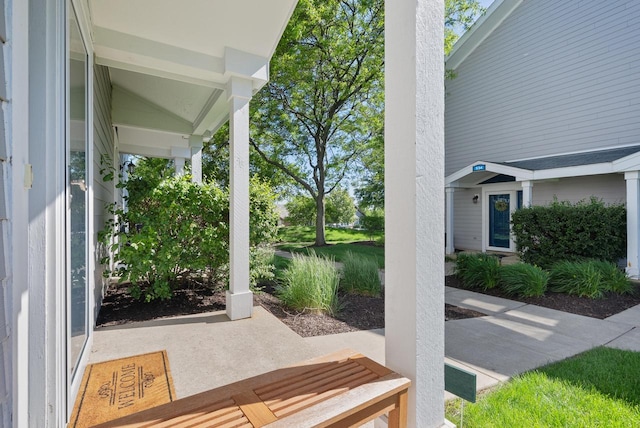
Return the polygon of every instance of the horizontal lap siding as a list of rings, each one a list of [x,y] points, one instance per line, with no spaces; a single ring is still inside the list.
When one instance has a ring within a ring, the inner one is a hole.
[[[557,181],[539,182],[534,183],[532,195],[534,205],[546,205],[554,201],[554,195],[558,201],[569,201],[574,203],[583,200],[588,200],[592,195],[602,200],[607,204],[620,203],[625,203],[626,199],[626,184],[623,174],[610,174],[593,176],[562,179]]]
[[[446,175],[450,174],[477,160],[504,161],[638,143],[640,139],[640,9],[640,2],[633,0],[587,0],[576,2],[549,0],[524,1],[456,70],[457,77],[446,82],[445,136],[446,140]]]
[[[482,250],[482,188],[473,188],[471,189],[456,189],[454,192],[454,247],[457,249],[472,250]],[[476,194],[480,195],[478,202],[474,204],[472,199]]]
[[[11,167],[9,157],[11,152],[9,130],[7,124],[10,117],[11,104],[9,103],[7,75],[11,65],[11,52],[7,43],[9,36],[5,11],[5,7],[12,4],[5,5],[5,1],[0,0],[0,120],[0,426],[7,427],[11,426],[12,392],[12,339],[11,335],[12,303],[11,291],[12,279],[7,269],[8,265],[8,259],[11,249],[11,238],[8,215],[11,198],[11,185],[8,179]]]
[[[94,227],[95,233],[94,238],[97,242],[97,233],[103,229],[106,221],[110,216],[107,210],[107,206],[114,201],[114,182],[105,182],[102,178],[100,171],[103,167],[100,162],[103,157],[113,160],[114,154],[114,141],[111,118],[111,87],[110,78],[106,67],[94,65],[94,153],[93,157],[94,177]],[[104,268],[99,262],[105,250],[97,243],[94,279],[95,283],[95,301],[96,307],[94,313],[96,317],[102,300],[103,285],[105,280],[102,275]],[[119,161],[115,159],[116,167]]]

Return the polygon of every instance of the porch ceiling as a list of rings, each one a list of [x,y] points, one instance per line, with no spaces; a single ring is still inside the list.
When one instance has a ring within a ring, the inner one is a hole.
[[[135,154],[149,153],[148,145],[158,132],[179,136],[200,135],[217,130],[228,118],[228,99],[227,88],[232,77],[249,80],[255,94],[268,80],[268,64],[298,0],[185,0],[178,2],[174,0],[86,0],[92,26],[91,35],[97,64],[109,67],[113,89],[112,117],[114,125],[120,128],[135,128],[137,132],[120,132],[119,139],[122,147]],[[128,136],[141,137],[143,130],[154,131],[144,138],[147,143],[140,145]],[[160,138],[156,144],[160,146],[173,138]],[[172,147],[157,147],[165,154]]]

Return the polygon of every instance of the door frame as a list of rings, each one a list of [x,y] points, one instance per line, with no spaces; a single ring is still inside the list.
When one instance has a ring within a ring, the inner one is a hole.
[[[509,248],[497,247],[493,247],[489,245],[489,235],[490,231],[489,224],[490,217],[489,212],[489,198],[491,195],[510,194],[509,218],[511,219],[511,214],[517,209],[518,197],[518,191],[522,191],[522,185],[518,182],[511,182],[492,185],[486,185],[482,187],[482,198],[483,203],[482,210],[482,252],[489,251],[516,253],[516,246],[513,234],[510,233]]]

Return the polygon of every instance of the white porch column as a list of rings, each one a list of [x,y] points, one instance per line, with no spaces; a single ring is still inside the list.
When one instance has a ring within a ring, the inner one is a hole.
[[[444,86],[443,35],[444,11],[443,0],[387,0],[385,4],[385,88],[386,105],[385,110],[385,152],[386,268],[385,305],[386,331],[385,364],[412,380],[408,401],[408,426],[424,428],[439,427],[444,424],[444,226]]]
[[[640,241],[639,237],[640,231],[640,171],[632,171],[630,172],[625,172],[626,188],[627,229],[627,264],[626,271],[629,276],[637,279],[640,275]]]
[[[185,158],[177,157],[172,160],[174,160],[175,174],[178,175],[183,175],[184,171],[185,162]]]
[[[202,150],[203,144],[201,136],[193,135],[189,138],[189,144],[191,151],[191,166],[192,182],[197,183],[202,183]]]
[[[249,102],[252,96],[252,83],[248,80],[232,77],[228,85],[227,91],[229,98],[230,120],[229,126],[230,130],[230,288],[226,296],[226,313],[231,320],[252,317],[253,296],[249,288]]]
[[[455,252],[454,241],[454,192],[455,188],[450,187],[445,188],[446,194],[446,225],[445,229],[446,235],[446,242],[445,249],[447,255],[453,254]]]
[[[532,206],[532,194],[533,182],[529,180],[526,180],[521,182],[523,193],[523,208],[527,208]]]

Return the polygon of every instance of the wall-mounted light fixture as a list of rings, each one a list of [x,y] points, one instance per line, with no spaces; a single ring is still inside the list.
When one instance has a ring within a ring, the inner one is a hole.
[[[477,204],[479,199],[479,194],[475,194],[472,199],[472,202],[475,204]]]

